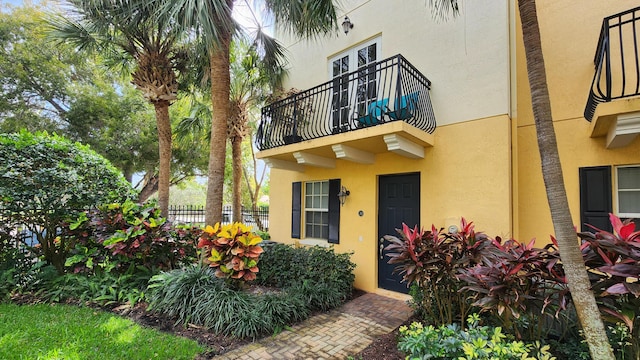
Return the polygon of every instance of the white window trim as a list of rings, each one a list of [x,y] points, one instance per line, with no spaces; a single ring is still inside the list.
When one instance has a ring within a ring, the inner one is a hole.
[[[640,218],[640,213],[624,213],[620,212],[620,199],[619,195],[620,191],[619,186],[618,169],[623,168],[640,168],[640,164],[636,165],[614,166],[615,171],[614,172],[614,188],[615,206],[615,212],[618,217],[623,218]],[[640,191],[640,188],[636,189],[625,189],[621,191]]]
[[[328,79],[331,80],[333,79],[333,63],[334,61],[343,57],[346,55],[349,55],[349,72],[357,71],[357,51],[362,48],[376,43],[376,51],[377,61],[384,59],[381,52],[381,38],[383,38],[379,35],[371,39],[357,44],[346,49],[341,52],[334,55],[328,58],[327,69]]]
[[[299,244],[307,246],[312,246],[310,247],[316,246],[328,248],[330,245],[327,239],[306,238],[305,238],[298,241]]]
[[[312,180],[308,181],[303,181],[303,191],[302,198],[303,202],[302,207],[302,218],[301,225],[302,229],[303,237],[299,242],[300,244],[313,246],[316,245],[324,247],[329,247],[328,239],[311,237],[308,237],[306,229],[307,227],[307,211],[324,212],[329,213],[329,208],[307,208],[306,194],[306,185],[310,183],[318,183],[327,182],[327,186],[329,186],[329,180]],[[322,245],[323,242],[326,245]]]

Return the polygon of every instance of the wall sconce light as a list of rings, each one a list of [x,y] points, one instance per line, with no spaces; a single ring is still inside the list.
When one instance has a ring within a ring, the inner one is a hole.
[[[344,20],[342,23],[342,27],[345,33],[347,35],[351,28],[352,29],[354,25],[351,22],[348,16],[345,16]]]
[[[342,186],[340,191],[339,191],[337,195],[339,199],[339,201],[342,207],[344,205],[346,198],[346,197],[350,195],[350,191],[345,188],[347,187]]]

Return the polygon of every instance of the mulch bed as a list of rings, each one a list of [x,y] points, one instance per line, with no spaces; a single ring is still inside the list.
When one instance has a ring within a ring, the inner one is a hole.
[[[397,349],[397,339],[398,333],[397,329],[390,333],[379,336],[368,346],[363,350],[354,356],[355,359],[372,360],[405,360],[405,355]]]

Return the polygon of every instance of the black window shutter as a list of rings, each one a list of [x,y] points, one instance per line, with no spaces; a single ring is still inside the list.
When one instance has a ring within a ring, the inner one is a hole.
[[[329,229],[329,236],[328,241],[329,243],[338,244],[339,242],[340,213],[340,205],[338,195],[341,187],[341,183],[340,179],[330,179],[329,182],[329,199],[328,203]]]
[[[293,182],[292,185],[292,214],[291,237],[299,239],[301,238],[301,214],[302,186],[302,182]]]
[[[603,230],[610,231],[612,230],[609,219],[609,215],[612,211],[612,197],[611,166],[599,166],[597,167],[584,167],[579,169],[580,193],[580,209],[581,231],[595,231],[584,224],[589,224]]]

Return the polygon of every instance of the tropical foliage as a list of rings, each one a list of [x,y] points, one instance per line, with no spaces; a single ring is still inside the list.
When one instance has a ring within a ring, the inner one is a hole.
[[[545,248],[536,248],[533,241],[525,244],[512,240],[494,239],[473,230],[473,224],[462,219],[459,232],[447,233],[434,228],[429,232],[403,226],[400,238],[387,236],[390,262],[398,265],[396,269],[412,287],[413,303],[419,316],[437,326],[448,326],[453,323],[460,324],[462,311],[454,312],[455,308],[481,312],[490,321],[499,323],[504,329],[518,338],[530,341],[542,341],[553,345],[552,352],[571,356],[586,353],[579,344],[580,338],[574,328],[576,317],[555,238]],[[583,258],[590,275],[592,286],[608,325],[608,331],[623,358],[637,357],[639,346],[637,338],[639,315],[637,309],[640,305],[637,282],[640,278],[639,262],[640,232],[635,232],[635,225],[629,221],[622,222],[616,215],[610,215],[613,233],[594,228],[595,232],[581,233]],[[564,344],[577,344],[569,355],[565,352],[572,347]],[[451,321],[441,315],[455,313]]]
[[[349,261],[350,254],[337,254],[331,249],[316,248],[298,249],[283,244],[267,244],[261,262],[261,270],[257,275],[256,283],[264,287],[253,288],[249,287],[241,291],[229,286],[229,282],[215,276],[212,268],[195,266],[163,273],[152,278],[149,288],[150,310],[176,317],[181,324],[197,324],[208,328],[215,332],[237,336],[254,338],[260,335],[277,332],[294,323],[306,319],[313,311],[333,309],[346,301],[351,292],[354,277],[353,272],[355,265]],[[291,263],[283,262],[294,259]]]
[[[549,245],[542,249],[534,247],[534,240],[526,244],[522,244],[512,239],[502,243],[499,238],[491,242],[496,249],[495,255],[487,257],[485,261],[473,267],[460,269],[457,277],[466,284],[462,289],[470,299],[476,300],[473,304],[486,311],[492,311],[500,319],[504,326],[513,330],[519,337],[540,338],[540,333],[523,335],[522,332],[526,330],[532,331],[539,330],[544,324],[544,317],[535,315],[547,314],[556,317],[561,310],[566,310],[569,299],[562,266],[559,262],[559,253],[554,245]],[[529,321],[529,325],[524,330],[520,325]],[[540,327],[530,325],[537,322]],[[520,321],[525,318],[526,322]]]
[[[206,224],[213,224],[221,221],[224,177],[224,163],[226,155],[226,147],[220,145],[222,140],[227,138],[228,132],[227,121],[231,118],[230,89],[230,47],[235,35],[245,31],[233,20],[232,13],[237,1],[214,2],[182,0],[180,1],[159,1],[162,9],[158,16],[171,18],[186,32],[196,31],[206,49],[208,60],[207,75],[202,76],[202,80],[209,80],[211,87],[211,103],[215,105],[212,114],[210,151],[208,173],[207,205]],[[311,7],[307,2],[289,1],[268,1],[264,3],[267,16],[274,19],[283,30],[289,31],[298,36],[311,37],[337,30],[336,8],[331,0],[315,1]],[[284,51],[278,42],[264,32],[264,27],[257,23],[257,31],[253,31],[252,42],[263,56],[267,71],[276,72],[282,67]]]
[[[399,327],[400,336],[398,348],[407,354],[407,359],[455,359],[459,360],[486,359],[498,360],[503,359],[542,360],[550,360],[555,359],[549,352],[549,346],[535,346],[539,344],[526,344],[521,341],[516,341],[503,333],[500,327],[479,326],[480,318],[477,314],[470,314],[467,319],[468,328],[464,330],[456,323],[441,326],[437,328],[431,325],[425,326],[419,322],[413,322],[409,327],[403,326]]]
[[[606,231],[590,226],[595,232],[583,232],[578,234],[583,241],[581,248],[592,286],[598,300],[601,310],[610,322],[620,322],[625,325],[632,341],[628,344],[629,348],[636,357],[640,356],[640,282],[640,231],[635,231],[636,225],[630,220],[623,221],[613,214],[609,214],[613,232]]]
[[[86,146],[71,142],[63,137],[41,133],[32,134],[25,131],[18,134],[0,134],[0,174],[0,210],[5,218],[5,222],[15,229],[20,225],[26,226],[30,232],[36,235],[39,247],[37,251],[62,274],[69,247],[68,239],[65,235],[59,236],[59,229],[67,218],[75,216],[80,211],[101,204],[124,200],[136,196],[129,184],[111,164]]]
[[[464,284],[457,277],[460,270],[466,268],[471,268],[478,264],[486,262],[489,257],[496,256],[498,250],[492,245],[493,240],[484,234],[476,232],[472,223],[466,221],[463,217],[459,232],[452,233],[439,230],[434,227],[430,231],[418,230],[417,225],[413,230],[404,224],[399,238],[387,235],[385,239],[391,244],[387,247],[390,264],[396,264],[395,272],[401,273],[408,286],[414,283],[424,296],[420,297],[421,303],[417,304],[418,312],[438,325],[442,325],[460,321],[465,318],[470,310],[470,302],[466,295],[461,291]]]
[[[264,251],[259,245],[262,241],[261,237],[251,232],[251,228],[241,223],[234,223],[222,226],[218,223],[214,226],[207,225],[199,237],[198,248],[203,248],[202,255],[205,263],[211,267],[216,269],[215,275],[220,278],[228,279],[235,287],[239,287],[244,281],[256,280],[256,274],[259,270],[257,266],[260,254]]]
[[[165,218],[161,217],[159,208],[153,203],[140,205],[128,200],[121,204],[117,203],[102,205],[96,209],[84,212],[62,229],[62,233],[69,237],[72,248],[64,265],[76,274],[80,272],[90,274],[102,273],[123,274],[143,268],[148,272],[159,270],[168,270],[192,263],[195,259],[195,242],[184,235],[188,230],[173,227]]]

